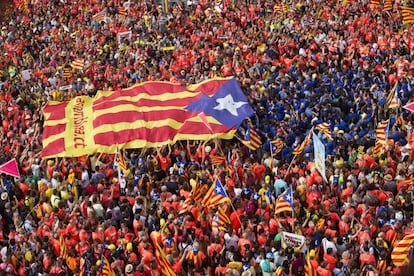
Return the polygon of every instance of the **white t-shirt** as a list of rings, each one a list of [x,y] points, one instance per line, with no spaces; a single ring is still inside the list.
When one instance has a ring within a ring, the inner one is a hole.
[[[338,254],[337,253],[337,249],[335,243],[334,243],[330,241],[329,242],[327,238],[323,238],[322,240],[322,244],[325,254],[328,248],[332,248],[334,255]]]

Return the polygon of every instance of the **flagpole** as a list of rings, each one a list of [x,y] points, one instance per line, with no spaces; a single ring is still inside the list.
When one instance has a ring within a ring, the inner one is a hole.
[[[290,169],[293,164],[293,163],[298,155],[299,154],[295,154],[293,159],[291,161],[287,169],[286,173],[283,178],[285,180],[287,176],[289,173]]]
[[[271,171],[273,171],[273,145],[271,140],[270,143],[270,153],[269,166]]]
[[[117,166],[118,180],[118,190],[120,191],[121,186],[120,188],[121,174],[121,169],[118,163],[119,157],[118,155],[122,153],[121,152],[118,148],[118,147],[117,145],[115,159],[114,161]]]
[[[293,192],[293,186],[291,182],[290,187],[290,189],[292,206],[292,233],[294,233],[294,217],[295,219],[294,212],[294,207]]]

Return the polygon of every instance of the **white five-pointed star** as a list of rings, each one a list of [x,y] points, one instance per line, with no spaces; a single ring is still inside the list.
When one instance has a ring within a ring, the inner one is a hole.
[[[222,191],[220,190],[222,189],[218,187],[216,188],[215,189],[216,194],[220,194]]]
[[[237,109],[246,104],[248,103],[246,102],[240,102],[242,101],[235,102],[230,94],[222,98],[216,99],[216,102],[219,104],[215,106],[214,109],[219,110],[226,110],[234,116],[238,116],[238,114]]]
[[[291,200],[291,199],[290,195],[287,195],[286,198],[286,200],[290,202]]]

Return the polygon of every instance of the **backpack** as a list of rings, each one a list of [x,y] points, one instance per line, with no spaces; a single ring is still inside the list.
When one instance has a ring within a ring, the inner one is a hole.
[[[262,263],[261,268],[262,266],[262,272],[271,272],[270,269],[270,262],[268,260],[264,260]]]

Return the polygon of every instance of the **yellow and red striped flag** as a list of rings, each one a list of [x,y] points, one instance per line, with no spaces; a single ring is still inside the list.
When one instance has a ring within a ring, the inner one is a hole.
[[[127,165],[125,159],[123,155],[122,149],[121,148],[118,152],[118,147],[115,156],[115,160],[116,164],[124,174],[127,170]]]
[[[72,75],[71,68],[69,67],[64,67],[63,73],[63,77],[64,79],[68,79],[72,77]]]
[[[247,130],[245,135],[245,139],[243,140],[243,144],[247,146],[249,149],[253,150],[257,150],[262,144],[260,137],[256,131],[251,127],[250,126]]]
[[[414,233],[413,233],[406,236],[396,244],[394,244],[394,246],[393,250],[391,254],[391,259],[395,266],[399,267],[408,265],[409,261],[409,254],[410,248],[414,241]]]
[[[27,11],[28,7],[28,0],[22,0],[19,5],[18,8],[23,12]]]
[[[60,235],[59,239],[60,243],[60,257],[64,258],[62,259],[67,259],[68,257],[68,252],[67,245],[66,243],[63,235]]]
[[[276,201],[275,214],[278,214],[286,211],[288,212],[292,212],[293,208],[293,198],[292,189],[290,188],[287,190],[278,197]]]
[[[379,0],[371,0],[370,3],[370,7],[374,8],[379,7],[381,7],[381,4]]]
[[[400,126],[404,125],[404,119],[402,115],[401,115],[397,117],[395,124]]]
[[[227,229],[227,225],[231,223],[230,219],[229,218],[225,212],[221,207],[218,207],[218,209],[215,216],[213,217],[212,226],[216,231],[221,230],[223,231]]]
[[[376,141],[375,144],[373,152],[374,157],[375,156],[380,156],[383,152],[383,148],[384,144],[380,143],[382,142]]]
[[[204,197],[203,192],[205,189],[203,188],[205,187],[198,184],[198,180],[197,179],[195,184],[192,188],[192,190],[189,195],[185,200],[180,208],[178,213],[181,215],[182,214],[188,211],[188,210],[191,206],[191,202],[194,200],[196,202],[200,202],[203,197]]]
[[[323,133],[328,139],[333,140],[332,138],[332,134],[330,130],[330,124],[328,123],[322,123],[317,125],[316,124],[316,129]]]
[[[271,144],[271,156],[277,155],[283,148],[283,141],[279,140],[274,140],[270,142]]]
[[[288,12],[290,7],[289,4],[278,3],[274,5],[274,12],[288,13],[286,12]]]
[[[383,11],[392,11],[393,9],[394,1],[392,0],[385,0],[385,5],[384,3]]]
[[[84,59],[75,59],[75,60],[71,62],[71,67],[78,70],[83,70],[84,64]]]
[[[115,91],[101,91],[93,98],[86,96],[76,97],[68,102],[49,102],[43,109],[45,119],[44,124],[42,158],[69,156],[73,157],[89,155],[98,152],[115,153],[117,147],[124,149],[132,148],[157,147],[174,143],[179,140],[207,140],[216,138],[225,139],[231,139],[242,122],[254,113],[235,78],[218,78],[205,81],[198,84],[185,87],[178,83],[162,82],[146,82],[126,89]],[[200,111],[204,112],[213,132],[206,128],[198,115]],[[228,106],[226,100],[233,101],[234,105]]]
[[[105,9],[101,11],[92,16],[93,21],[97,22],[101,22],[106,20],[106,11]]]
[[[304,266],[304,270],[305,276],[316,276],[318,275],[316,270],[311,264],[309,254],[309,252],[306,256],[306,258]]]
[[[156,259],[161,270],[161,275],[170,276],[175,276],[176,274],[174,271],[172,266],[168,260],[165,254],[165,253],[158,243],[155,240],[154,245],[156,250],[155,251],[156,255]]]
[[[216,179],[202,199],[200,201],[203,205],[210,209],[215,207],[216,206],[230,201],[230,199],[227,194],[225,190],[218,177],[216,177]]]
[[[225,165],[226,161],[226,158],[224,156],[212,155],[211,157],[210,155],[212,165],[216,166]]]
[[[387,97],[385,107],[389,109],[394,109],[399,107],[400,103],[398,96],[397,89],[396,89],[398,85],[398,81],[396,81],[395,84],[389,93]]]
[[[378,124],[376,131],[376,141],[382,144],[386,144],[388,136],[388,120],[384,121],[382,121],[382,122]]]
[[[302,143],[297,147],[293,150],[292,154],[293,154],[297,155],[302,153],[305,148],[309,143],[311,138],[312,138],[312,135],[313,131],[311,130]]]
[[[387,267],[387,260],[383,259],[379,259],[377,263],[377,268],[380,273],[382,273],[386,271]]]
[[[126,15],[126,10],[124,6],[120,5],[118,7],[118,16],[123,17],[127,16]]]
[[[414,23],[414,8],[406,7],[401,7],[402,17],[403,24],[410,24]]]
[[[115,276],[115,273],[112,268],[111,265],[108,260],[105,256],[102,256],[102,260],[101,269],[101,275],[104,276]]]

